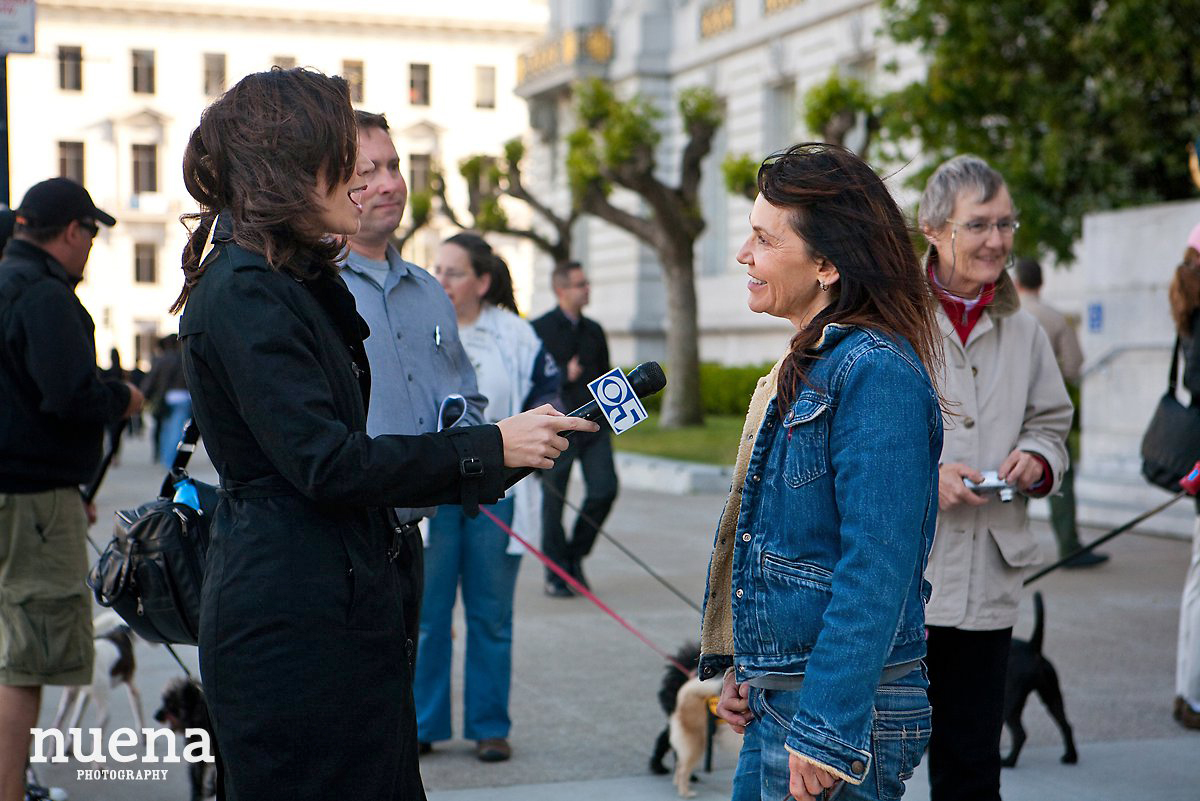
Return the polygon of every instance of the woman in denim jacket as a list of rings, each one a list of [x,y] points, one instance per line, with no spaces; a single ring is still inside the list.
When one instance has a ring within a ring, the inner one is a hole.
[[[749,308],[791,321],[796,330],[787,352],[754,392],[743,433],[732,492],[721,517],[710,567],[703,622],[701,679],[725,672],[718,714],[746,735],[734,781],[733,799],[899,799],[928,739],[930,714],[924,668],[924,606],[930,587],[922,578],[934,531],[942,431],[939,401],[929,375],[939,358],[930,296],[901,214],[881,180],[855,155],[839,146],[798,145],[764,162],[758,173],[759,194],[750,217],[752,232],[737,255],[749,272]]]

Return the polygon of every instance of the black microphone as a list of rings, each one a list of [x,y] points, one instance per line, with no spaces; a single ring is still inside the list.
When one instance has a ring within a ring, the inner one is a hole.
[[[651,361],[643,363],[633,369],[627,376],[629,382],[636,395],[640,398],[645,398],[662,390],[667,382],[665,374],[659,363]],[[567,416],[583,418],[603,425],[607,423],[597,401],[593,400],[571,412]],[[526,467],[509,469],[504,484],[506,490],[533,472],[536,468]],[[569,430],[560,432],[560,436],[569,440],[576,431]]]

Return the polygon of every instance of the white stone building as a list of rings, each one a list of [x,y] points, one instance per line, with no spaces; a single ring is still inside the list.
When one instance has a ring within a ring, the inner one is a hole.
[[[242,76],[277,65],[311,67],[350,79],[357,108],[387,113],[406,177],[414,189],[427,182],[431,164],[447,168],[451,201],[465,207],[466,190],[456,170],[460,159],[478,152],[499,154],[503,143],[527,129],[526,103],[514,95],[518,54],[543,35],[547,16],[546,0],[460,0],[442,5],[403,0],[353,0],[339,5],[320,0],[38,0],[35,54],[8,56],[12,201],[15,206],[31,184],[60,173],[84,182],[98,205],[118,218],[118,226],[99,235],[79,295],[96,320],[99,361],[105,366],[109,348],[118,347],[126,367],[136,360],[145,367],[153,339],[177,329],[177,321],[166,312],[181,287],[178,268],[185,232],[177,218],[195,207],[183,186],[180,167],[185,144],[205,105]],[[405,255],[426,265],[441,235],[449,233],[444,220],[412,241]],[[515,270],[518,285],[528,288],[532,253],[526,244],[501,243]]]
[[[703,166],[702,199],[707,228],[695,251],[702,360],[734,364],[773,361],[782,351],[791,333],[786,323],[747,311],[745,273],[734,257],[748,229],[749,201],[728,194],[719,167],[727,154],[749,154],[757,160],[792,143],[818,137],[804,128],[800,114],[804,92],[827,79],[833,70],[860,79],[872,89],[885,90],[909,81],[923,68],[915,53],[898,47],[881,33],[878,3],[873,0],[603,0],[588,3],[551,0],[548,37],[526,55],[519,93],[531,102],[530,184],[565,208],[568,196],[562,167],[563,137],[572,128],[570,86],[573,81],[595,75],[609,79],[623,98],[639,92],[666,110],[658,165],[666,182],[676,185],[679,153],[685,143],[676,106],[679,91],[693,86],[710,86],[725,103],[725,121]],[[665,303],[660,274],[654,255],[625,232],[586,216],[576,225],[574,254],[590,271],[593,304],[589,312],[607,327],[615,361],[629,363],[663,356]],[[547,265],[538,270],[534,309],[551,305]],[[636,197],[617,194],[616,201],[632,211],[639,210]],[[896,72],[882,69],[895,61]]]

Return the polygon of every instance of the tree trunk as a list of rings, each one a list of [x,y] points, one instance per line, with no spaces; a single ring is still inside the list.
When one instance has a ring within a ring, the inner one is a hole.
[[[667,338],[668,379],[663,402],[660,424],[664,429],[703,424],[703,409],[700,392],[699,363],[699,340],[693,252],[689,246],[679,255],[663,263],[667,305]]]

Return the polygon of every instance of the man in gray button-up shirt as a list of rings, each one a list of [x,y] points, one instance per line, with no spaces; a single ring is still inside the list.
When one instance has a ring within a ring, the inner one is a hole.
[[[454,308],[435,277],[403,259],[389,240],[403,216],[408,190],[399,170],[399,160],[383,116],[358,112],[360,155],[374,164],[371,170],[363,176],[368,185],[361,195],[362,210],[360,231],[352,239],[342,275],[372,333],[365,342],[372,375],[371,393],[367,427],[368,434],[419,434],[437,431],[440,406],[449,395],[461,395],[467,401],[462,423],[468,425],[482,424],[486,400],[478,391],[474,370],[460,343]],[[397,509],[399,522],[407,523],[432,514],[435,508]]]

